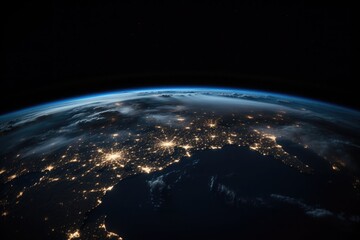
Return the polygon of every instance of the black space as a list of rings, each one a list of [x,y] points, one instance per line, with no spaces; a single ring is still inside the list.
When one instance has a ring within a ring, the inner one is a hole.
[[[1,80],[1,113],[15,110],[36,104],[79,95],[128,88],[163,85],[195,85],[202,86],[211,85],[266,90],[309,97],[360,109],[356,96],[358,90],[354,85],[353,39],[352,6],[340,2],[332,3],[328,1],[321,3],[313,4],[302,1],[205,1],[201,3],[178,1],[73,1],[69,4],[59,0],[53,0],[43,4],[32,1],[23,2],[13,1],[6,8],[3,45],[5,53],[5,72]]]

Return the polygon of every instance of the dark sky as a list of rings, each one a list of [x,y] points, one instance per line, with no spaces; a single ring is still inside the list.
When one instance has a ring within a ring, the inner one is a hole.
[[[73,96],[125,88],[165,85],[214,85],[267,90],[310,97],[359,109],[359,104],[355,97],[350,100],[349,96],[357,96],[357,90],[354,85],[353,60],[353,41],[352,6],[339,3],[333,4],[328,1],[322,4],[310,5],[302,1],[206,1],[201,3],[178,1],[134,1],[71,1],[67,4],[62,1],[49,1],[45,6],[32,0],[25,3],[13,1],[6,9],[3,46],[5,53],[5,72],[1,80],[1,112],[11,111],[36,104]]]

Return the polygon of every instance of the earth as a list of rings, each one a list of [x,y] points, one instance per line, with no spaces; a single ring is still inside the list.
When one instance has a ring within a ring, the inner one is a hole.
[[[230,89],[194,88],[174,88],[170,89],[146,89],[107,93],[56,102],[30,108],[0,116],[0,216],[1,239],[78,239],[265,239],[299,239],[319,237],[326,239],[359,239],[360,219],[360,112],[312,100],[278,94]]]

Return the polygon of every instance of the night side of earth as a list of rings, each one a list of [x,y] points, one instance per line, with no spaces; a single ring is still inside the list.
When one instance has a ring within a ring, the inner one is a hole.
[[[170,89],[146,89],[107,93],[51,103],[0,116],[0,211],[1,239],[27,239],[30,233],[37,239],[242,239],[301,239],[315,237],[323,237],[329,239],[358,239],[360,235],[360,113],[354,110],[306,99],[264,92],[208,88],[174,88]]]

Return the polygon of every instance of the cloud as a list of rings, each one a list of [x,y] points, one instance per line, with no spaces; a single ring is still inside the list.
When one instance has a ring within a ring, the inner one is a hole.
[[[234,191],[228,187],[224,185],[219,183],[217,186],[217,190],[219,194],[223,195],[228,203],[235,203],[236,198],[236,194],[235,191]]]
[[[312,209],[308,211],[305,212],[307,215],[317,218],[329,217],[335,215],[330,211],[325,209],[317,208],[316,209]]]
[[[296,205],[302,208],[306,208],[309,207],[300,200],[287,196],[275,194],[271,194],[270,196],[274,199],[278,200],[279,201],[289,203],[289,204]]]
[[[31,155],[44,154],[54,152],[59,149],[67,146],[77,139],[79,138],[67,138],[63,136],[58,136],[60,137],[56,137],[52,138],[40,143],[36,146],[27,148],[26,151],[21,154],[22,157],[26,157]]]
[[[170,192],[168,191],[172,188],[164,182],[164,177],[163,175],[156,178],[150,179],[152,180],[147,181],[149,187],[150,193],[150,199],[151,203],[155,209],[158,209],[162,207],[166,203]]]
[[[161,191],[166,187],[166,184],[163,179],[163,176],[158,176],[160,177],[147,181],[147,182],[149,186],[150,190],[150,192]]]
[[[335,215],[334,213],[326,209],[319,208],[309,205],[305,203],[301,200],[287,196],[275,194],[271,194],[270,196],[274,199],[279,201],[287,203],[293,205],[298,206],[298,207],[303,209],[306,215],[316,218],[321,218],[330,217]]]
[[[312,151],[330,164],[337,162],[351,171],[355,171],[358,170],[356,160],[351,152],[356,151],[360,148],[357,140],[350,137],[354,135],[346,132],[347,131],[340,127],[332,125],[328,123],[323,123],[323,125],[314,121],[310,121],[305,118],[303,121],[291,123],[290,125],[286,125],[270,128],[272,129],[262,129],[263,132],[275,135],[279,139],[288,140]]]
[[[266,206],[266,202],[260,197],[249,197],[239,196],[239,195],[236,191],[225,185],[218,182],[218,178],[215,174],[214,176],[211,176],[208,184],[210,192],[214,192],[219,195],[218,196],[222,197],[226,204],[236,207],[240,206],[241,205],[245,205],[255,207],[261,206],[265,207]]]
[[[305,203],[302,200],[294,198],[287,196],[276,194],[271,194],[270,197],[278,201],[287,203],[293,205],[297,206],[305,211],[303,212],[310,217],[315,218],[328,218],[330,217],[335,218],[341,221],[345,221],[357,223],[360,222],[360,216],[356,215],[349,215],[345,216],[344,212],[339,213],[335,213],[327,209],[315,207]]]

